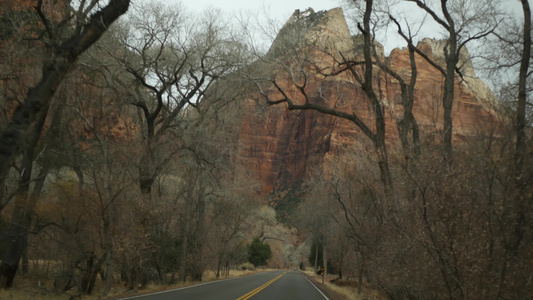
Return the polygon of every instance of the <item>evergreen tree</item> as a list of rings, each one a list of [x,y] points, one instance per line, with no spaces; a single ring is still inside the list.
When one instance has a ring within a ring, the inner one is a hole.
[[[272,254],[271,248],[269,244],[261,242],[259,238],[254,238],[250,245],[248,247],[249,262],[253,264],[256,267],[260,266],[264,266],[267,264],[267,260],[271,258]]]

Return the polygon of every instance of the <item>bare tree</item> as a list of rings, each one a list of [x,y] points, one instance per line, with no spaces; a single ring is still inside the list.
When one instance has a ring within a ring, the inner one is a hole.
[[[261,94],[270,105],[287,104],[289,110],[311,110],[348,120],[358,127],[373,144],[376,152],[378,165],[381,171],[381,178],[387,197],[393,198],[393,183],[389,166],[387,148],[385,141],[385,121],[383,104],[376,90],[374,64],[375,59],[372,52],[374,40],[372,36],[371,20],[373,5],[373,0],[368,0],[365,6],[363,23],[359,27],[363,37],[362,58],[353,53],[346,53],[350,51],[354,52],[354,45],[342,50],[335,49],[331,50],[332,45],[326,47],[322,44],[330,42],[334,45],[334,41],[316,41],[313,46],[313,35],[299,37],[300,45],[293,49],[290,44],[284,45],[288,50],[279,53],[289,53],[298,52],[301,47],[307,47],[309,54],[299,57],[292,57],[282,56],[276,59],[287,73],[286,78],[298,93],[298,96],[293,96],[280,82],[280,78],[273,77],[269,82],[270,86],[262,86],[257,84]],[[336,104],[332,106],[324,105],[321,101],[326,101],[322,93],[317,99],[310,94],[310,86],[316,84],[314,76],[336,76],[342,73],[348,73],[354,82],[353,89],[362,89],[372,109],[373,123],[365,123],[355,110],[347,111],[337,108]],[[331,65],[326,66],[322,63],[312,59],[320,59],[326,56],[331,61]],[[307,23],[303,21],[298,25],[291,24],[286,26],[313,26],[312,20]],[[277,46],[276,42],[268,53],[276,53]],[[303,98],[303,101],[296,101],[294,97]],[[297,36],[290,36],[285,39],[293,38],[297,40]],[[308,28],[303,28],[294,32],[304,31]],[[340,51],[339,55],[329,51]],[[313,50],[316,56],[312,57]],[[301,17],[306,18],[305,14]],[[267,63],[269,59],[267,54]]]
[[[81,54],[101,37],[112,23],[119,17],[126,12],[131,0],[112,0],[106,5],[95,11],[94,10],[99,1],[93,1],[87,4],[83,0],[74,14],[65,16],[64,20],[60,23],[60,28],[53,27],[53,23],[42,11],[42,0],[38,0],[36,6],[36,13],[41,18],[44,35],[50,43],[51,58],[44,64],[42,78],[38,84],[28,92],[25,100],[16,110],[8,127],[4,129],[1,135],[0,148],[2,149],[0,156],[0,186],[3,184],[12,159],[16,156],[22,135],[34,122],[38,113],[48,107],[51,99],[60,83]],[[66,24],[73,19],[77,21],[71,33],[65,36],[58,36]]]
[[[43,0],[38,0],[34,9],[41,21],[42,35],[49,47],[51,58],[44,63],[42,78],[36,86],[29,90],[24,102],[18,106],[8,126],[3,130],[0,140],[0,186],[3,186],[12,160],[18,153],[24,133],[34,124],[39,115],[42,121],[37,123],[40,127],[33,130],[38,135],[30,145],[35,145],[44,122],[50,101],[59,85],[79,56],[102,36],[110,24],[127,11],[130,0],[113,0],[98,10],[94,10],[99,1],[93,1],[89,3],[82,1],[77,9],[63,16],[61,21],[57,23],[53,22],[50,16],[45,15],[43,8]],[[0,268],[0,281],[4,288],[11,286],[18,267],[20,257],[25,247],[25,242],[15,242],[16,246],[9,249],[2,258],[2,264]],[[74,28],[67,29],[70,20],[75,20]],[[17,230],[13,235],[17,239],[24,239]],[[35,150],[26,148],[29,154]],[[28,154],[26,158],[32,158]]]
[[[142,126],[143,148],[139,162],[139,187],[144,194],[149,194],[153,183],[172,155],[163,155],[159,150],[170,136],[168,132],[173,131],[175,136],[179,136],[179,123],[186,110],[198,108],[199,102],[216,80],[220,80],[240,66],[239,43],[230,33],[221,18],[220,12],[208,11],[198,20],[192,20],[182,8],[177,9],[160,3],[143,4],[113,31],[120,44],[118,48],[108,50],[122,70],[132,75],[133,80],[127,81],[114,77],[125,93],[129,103],[137,107],[142,117]]]
[[[89,171],[89,176],[92,182],[97,196],[99,217],[101,222],[102,247],[104,254],[98,262],[97,270],[101,266],[105,266],[105,287],[102,295],[107,295],[110,291],[113,280],[113,238],[112,233],[114,204],[119,199],[126,188],[130,185],[128,168],[124,165],[116,165],[112,162],[120,162],[116,153],[112,153],[114,144],[113,137],[111,133],[112,125],[107,115],[111,115],[103,109],[105,101],[103,96],[99,101],[99,106],[91,121],[79,107],[76,110],[90,132],[95,144],[96,151],[89,160],[91,167]],[[93,290],[87,286],[82,288],[82,292],[90,294]],[[96,272],[91,272],[92,277],[88,281],[94,282],[96,276]],[[94,259],[94,257],[90,257],[87,259]]]
[[[492,33],[497,28],[501,21],[497,8],[498,2],[492,0],[476,1],[464,1],[450,2],[447,0],[440,0],[440,9],[432,8],[431,4],[424,0],[405,0],[414,3],[433,18],[447,33],[446,42],[443,48],[444,56],[444,67],[434,60],[430,58],[421,51],[417,49],[417,53],[425,59],[437,69],[445,77],[443,99],[444,116],[443,137],[444,158],[448,165],[452,157],[453,148],[452,141],[453,129],[452,110],[455,94],[455,85],[456,75],[460,76],[461,80],[466,80],[463,74],[465,66],[459,64],[462,53],[466,48],[467,44],[477,40],[482,40]]]
[[[506,185],[507,214],[512,218],[510,222],[514,230],[505,243],[509,249],[502,254],[505,259],[504,268],[520,269],[519,265],[516,265],[516,260],[523,257],[531,237],[528,228],[532,221],[531,211],[532,207],[527,195],[529,187],[527,183],[532,176],[528,161],[531,156],[531,138],[527,133],[531,126],[530,112],[531,104],[531,19],[531,9],[528,1],[520,1],[523,14],[523,18],[511,19],[506,20],[505,24],[495,34],[495,46],[501,48],[503,53],[499,56],[489,52],[485,58],[488,65],[489,74],[503,79],[497,82],[502,101],[508,105],[510,119],[514,125],[512,129],[512,159],[508,159],[508,168],[502,183]],[[504,273],[507,278],[513,278],[511,274]],[[517,284],[515,280],[506,279],[511,283]],[[505,293],[505,288],[503,287],[501,293]]]
[[[253,211],[258,204],[248,199],[242,195],[232,195],[229,190],[226,196],[218,197],[212,208],[212,219],[209,223],[209,246],[214,252],[215,261],[214,270],[216,270],[216,277],[218,278],[226,273],[222,271],[229,268],[231,253],[237,243],[244,240],[246,231],[253,221]]]
[[[510,251],[502,254],[507,260],[506,267],[510,267],[513,263],[513,259],[521,256],[528,242],[529,237],[527,228],[531,222],[531,201],[526,199],[529,187],[527,183],[531,177],[531,170],[527,167],[531,149],[531,138],[527,132],[531,127],[531,56],[531,9],[529,1],[520,1],[522,16],[518,17],[510,12],[502,24],[494,34],[489,47],[484,53],[483,58],[484,67],[496,90],[499,94],[500,101],[505,110],[502,113],[513,126],[508,132],[513,137],[512,144],[512,159],[508,156],[506,171],[501,171],[505,187],[508,206],[507,214],[512,216],[512,225],[514,232],[507,241]],[[494,48],[501,49],[494,53]]]

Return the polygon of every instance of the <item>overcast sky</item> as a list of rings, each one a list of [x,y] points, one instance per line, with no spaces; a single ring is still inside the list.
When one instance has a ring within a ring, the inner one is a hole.
[[[297,9],[305,10],[307,8],[311,7],[316,11],[329,9],[340,6],[342,0],[194,0],[190,1],[184,0],[182,2],[185,6],[198,11],[208,7],[214,7],[231,12],[236,12],[240,10],[245,11],[254,11],[266,7],[274,16],[286,19]],[[168,3],[179,2],[178,0],[168,0]]]
[[[328,10],[337,7],[342,7],[345,1],[341,0],[154,0],[172,5],[172,3],[180,3],[188,9],[199,13],[208,8],[217,8],[230,14],[248,13],[253,14],[258,14],[259,18],[267,12],[270,17],[280,21],[281,26],[296,9],[304,10],[310,7],[316,11],[323,10]],[[377,37],[380,42],[384,44],[386,53],[390,52],[394,47],[403,46],[404,42],[396,34],[395,29],[393,34],[382,33],[383,35]],[[420,33],[420,37],[440,38],[443,30],[439,25],[431,25],[432,20],[429,17],[425,22],[423,27]],[[407,8],[401,9],[411,21],[417,20],[422,21],[422,16],[412,13],[421,11],[412,3],[402,3],[402,7],[405,4]],[[517,18],[522,17],[520,0],[501,0],[504,7],[512,9],[516,12]],[[150,0],[139,0],[142,1],[152,1]],[[347,16],[348,23],[351,23]]]

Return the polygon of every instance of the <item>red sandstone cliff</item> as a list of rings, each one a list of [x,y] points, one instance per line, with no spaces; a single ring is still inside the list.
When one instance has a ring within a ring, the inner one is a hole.
[[[373,148],[359,129],[353,123],[313,111],[289,111],[285,105],[265,106],[265,100],[257,91],[246,97],[244,113],[240,121],[236,162],[262,183],[262,190],[265,195],[279,192],[304,179],[306,175],[316,169],[320,172],[327,172],[327,168],[333,165],[343,149],[355,147],[369,153]],[[358,57],[358,39],[351,37],[342,10],[338,8],[326,12],[296,11],[282,29],[265,58],[273,64],[289,52],[305,51],[305,58],[317,65],[327,66],[332,64],[332,59],[339,51]],[[494,97],[491,91],[475,74],[466,51],[462,55],[461,67],[466,81],[456,81],[456,92],[453,112],[455,141],[481,134],[502,134],[494,107]],[[363,91],[346,75],[325,78],[309,71],[306,92],[316,102],[347,111],[355,111],[360,118],[368,124],[372,124],[372,110]],[[425,138],[437,140],[442,128],[442,110],[443,76],[421,57],[417,57],[418,78],[415,93],[414,114]],[[391,145],[397,144],[396,120],[402,116],[403,108],[400,104],[400,87],[396,80],[382,72],[376,71],[375,78],[379,85],[380,96],[386,108],[387,139]],[[388,57],[381,56],[394,71],[408,78],[410,72],[408,50],[394,49]],[[271,70],[281,87],[296,102],[303,101],[303,96],[295,87],[287,71],[291,66]],[[443,42],[426,39],[418,44],[419,49],[437,62],[441,61],[443,54]],[[298,42],[303,38],[307,42],[311,41],[316,45],[323,45],[320,50],[307,48]],[[267,90],[272,99],[279,95],[271,85]]]

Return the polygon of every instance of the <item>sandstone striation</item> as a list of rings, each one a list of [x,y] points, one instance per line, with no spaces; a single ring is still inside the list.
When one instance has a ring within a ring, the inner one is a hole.
[[[337,164],[341,153],[346,149],[355,149],[363,153],[370,153],[373,148],[359,128],[347,121],[313,111],[289,111],[285,105],[266,106],[266,101],[256,90],[245,96],[244,109],[238,127],[238,146],[235,161],[249,172],[249,176],[254,177],[262,183],[263,195],[277,194],[301,181],[312,172],[326,172]],[[333,70],[336,60],[342,56],[354,59],[362,56],[362,46],[360,37],[352,37],[341,9],[337,8],[329,11],[315,12],[310,9],[295,12],[280,31],[264,60],[271,62],[268,67],[258,64],[256,68],[262,67],[274,77],[281,88],[296,102],[304,102],[304,97],[293,82],[301,82],[301,71],[305,72],[308,80],[305,90],[311,101],[348,112],[354,112],[373,129],[373,112],[364,92],[349,75],[326,77],[309,68],[299,66],[288,58],[305,53],[302,57],[325,70]],[[460,63],[463,79],[458,76],[453,114],[454,124],[454,139],[458,141],[482,134],[502,134],[496,111],[495,97],[485,83],[476,76],[467,49],[462,52]],[[415,91],[414,114],[426,139],[439,140],[442,133],[442,101],[444,78],[438,71],[421,57],[417,56],[418,79]],[[391,145],[398,144],[396,121],[404,114],[400,100],[400,86],[396,80],[380,70],[375,70],[375,79],[382,100],[386,110],[387,139]],[[409,53],[407,49],[394,49],[387,58],[383,54],[382,46],[377,43],[377,54],[394,70],[408,80],[410,73]],[[443,63],[445,41],[424,39],[417,45],[425,54],[439,63]],[[263,88],[272,99],[282,97],[280,93],[271,85]]]

